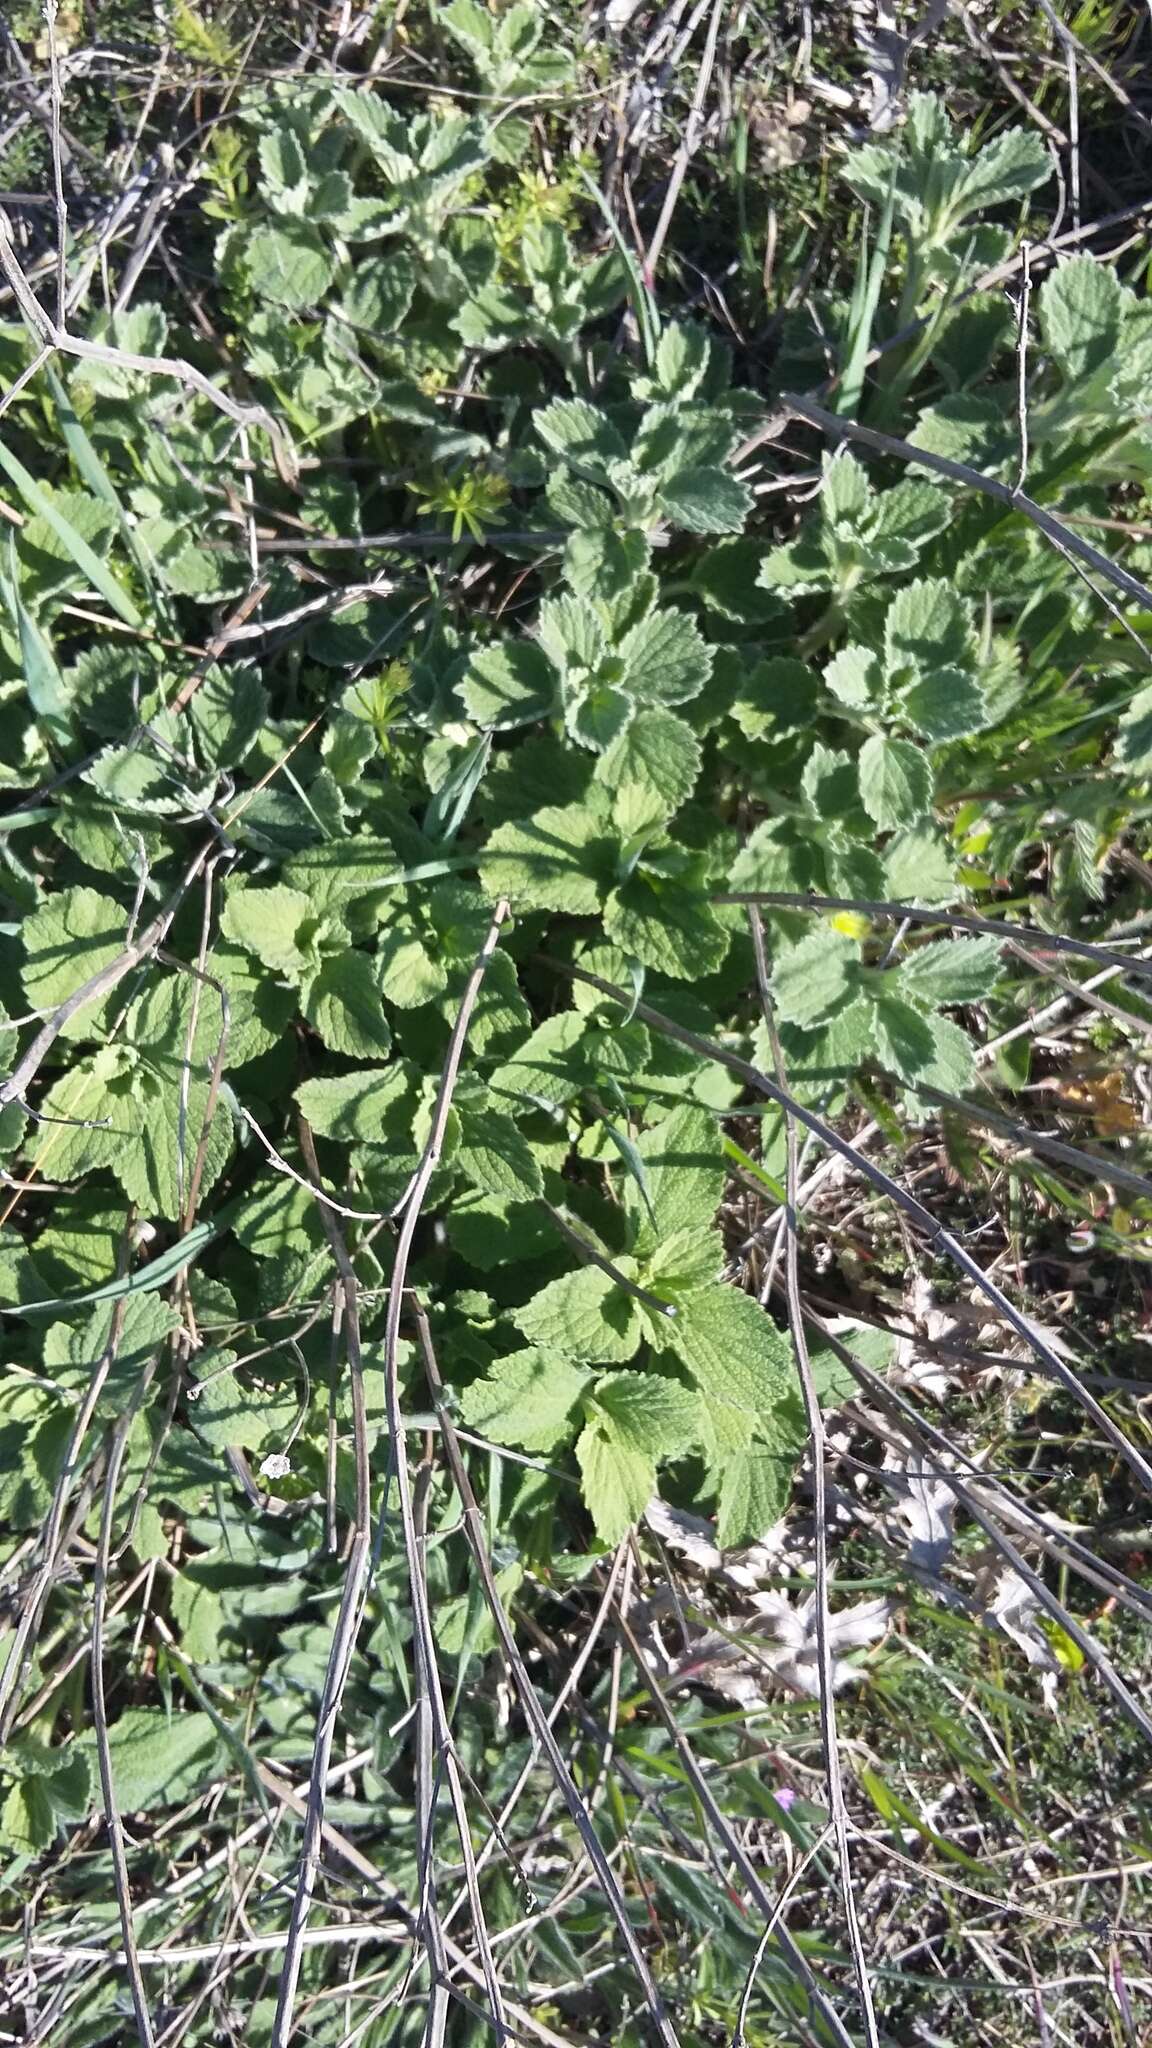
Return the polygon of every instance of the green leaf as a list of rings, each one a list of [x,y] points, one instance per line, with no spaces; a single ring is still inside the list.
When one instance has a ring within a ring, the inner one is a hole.
[[[513,1314],[515,1323],[529,1344],[593,1363],[624,1363],[634,1355],[641,1339],[641,1325],[635,1301],[602,1272],[590,1265],[553,1281]]]
[[[493,1442],[547,1455],[573,1432],[577,1407],[591,1381],[588,1371],[560,1353],[530,1349],[496,1360],[487,1376],[464,1389],[460,1396],[460,1412],[467,1427]]]
[[[931,1005],[978,1002],[989,996],[1001,974],[1001,942],[991,936],[945,940],[919,946],[902,961],[897,978],[902,991],[912,999]]]
[[[112,1409],[119,1409],[136,1380],[181,1322],[176,1312],[154,1294],[129,1294],[121,1310],[111,1299],[101,1303],[84,1323],[51,1323],[43,1338],[43,1362],[55,1380],[79,1393],[85,1393],[100,1363],[109,1365],[116,1392]],[[117,1333],[114,1356],[109,1360],[113,1328]]]
[[[933,1014],[927,1019],[932,1035],[932,1054],[915,1078],[947,1093],[961,1095],[973,1086],[976,1080],[975,1049],[969,1034],[951,1019]]]
[[[765,1310],[749,1295],[728,1284],[716,1282],[697,1289],[680,1304],[676,1321],[668,1326],[668,1343],[696,1381],[707,1404],[718,1403],[746,1411],[756,1432],[769,1443],[792,1440],[796,1394],[795,1372],[789,1339],[777,1329]]]
[[[627,460],[627,446],[607,415],[581,399],[557,399],[534,415],[535,432],[551,452],[564,458],[576,468],[588,471],[594,477],[605,478],[611,462]]]
[[[112,900],[85,886],[57,890],[23,923],[23,937],[26,957],[22,980],[28,1007],[49,1012],[65,1002],[76,990],[124,951],[128,938],[126,913]],[[82,1006],[62,1029],[65,1039],[101,1037],[101,1004]]]
[[[697,696],[707,683],[712,669],[712,652],[687,614],[674,608],[651,613],[625,634],[617,651],[623,666],[623,687],[642,703],[675,705]]]
[[[507,896],[525,907],[568,912],[573,915],[594,915],[598,911],[602,890],[611,875],[611,852],[601,824],[585,803],[558,809],[546,807],[528,821],[512,821],[495,829],[479,857],[482,886],[491,899]]]
[[[700,771],[702,757],[700,745],[690,728],[674,714],[660,709],[640,710],[626,729],[605,753],[597,771],[598,779],[616,793],[631,787],[652,797],[664,817],[670,817],[691,794]]]
[[[1088,255],[1075,255],[1064,259],[1044,282],[1039,297],[1039,318],[1043,341],[1075,396],[1104,370],[1111,370],[1119,340],[1123,306],[1123,291],[1112,267]]]
[[[752,539],[736,539],[721,542],[701,552],[691,571],[691,587],[702,603],[725,618],[742,622],[766,621],[780,618],[784,609],[781,601],[762,587],[758,579],[763,556],[761,543]]]
[[[681,1455],[698,1441],[700,1425],[699,1395],[657,1372],[626,1371],[598,1378],[593,1389],[596,1419],[609,1425],[607,1432],[616,1442],[656,1458]]]
[[[648,1203],[629,1190],[627,1203],[632,1214],[639,1256],[649,1256],[656,1246],[683,1233],[696,1231],[711,1224],[723,1198],[726,1172],[720,1131],[715,1119],[699,1106],[684,1104],[650,1127],[636,1143],[644,1167]]]
[[[25,605],[19,586],[14,537],[10,536],[10,577],[0,572],[0,590],[18,633],[23,677],[29,702],[42,730],[60,746],[67,746],[72,740],[72,714],[68,690],[49,639]]]
[[[511,1116],[493,1110],[479,1111],[461,1109],[462,1137],[454,1159],[472,1183],[486,1193],[512,1199],[543,1195],[543,1180],[539,1164]]]
[[[377,949],[377,971],[381,990],[386,998],[400,1008],[417,1008],[441,995],[448,985],[448,972],[443,962],[431,954],[423,940],[400,924],[381,932]]]
[[[967,736],[980,730],[987,720],[986,700],[977,680],[969,672],[954,666],[941,666],[920,677],[902,693],[900,703],[902,716],[923,736],[936,743]]]
[[[291,1430],[300,1406],[294,1387],[263,1384],[236,1370],[237,1354],[231,1350],[206,1347],[196,1354],[187,1393],[190,1415],[197,1434],[212,1448],[222,1451],[232,1447],[244,1448],[256,1454],[279,1449]]]
[[[889,670],[897,672],[907,667],[930,669],[963,663],[971,650],[967,610],[952,583],[943,578],[914,580],[900,589],[893,598],[885,618],[885,648]]]
[[[279,883],[269,888],[235,887],[229,891],[221,920],[223,934],[246,951],[255,955],[267,968],[298,981],[305,969],[307,957],[300,935],[302,928],[313,920],[310,898],[298,890]]]
[[[589,527],[582,527],[570,535],[564,551],[564,576],[573,591],[584,599],[609,601],[624,597],[647,567],[651,548],[646,535],[634,528],[621,532],[598,522]]]
[[[219,1021],[202,1005],[191,1050],[189,1044],[194,985],[189,977],[169,977],[146,992],[131,1008],[127,1022],[127,1038],[140,1049],[138,1060],[130,1075],[131,1101],[129,1113],[136,1143],[119,1149],[111,1163],[126,1193],[145,1213],[179,1218],[191,1188],[194,1165],[203,1144],[201,1192],[206,1194],[224,1169],[232,1149],[231,1123],[225,1104],[218,1100],[206,1127],[210,1091],[211,1047],[219,1038]]]
[[[657,346],[653,368],[655,380],[663,395],[685,400],[695,396],[707,372],[710,350],[709,339],[702,328],[682,322],[669,322],[664,327]]]
[[[609,937],[644,965],[675,978],[691,980],[714,971],[724,960],[731,936],[699,889],[691,887],[684,879],[637,868],[625,883],[610,895],[604,908],[604,929]]]
[[[668,522],[693,534],[739,534],[756,504],[750,487],[725,470],[703,466],[680,469],[662,482],[659,491],[659,507]]]
[[[529,641],[509,641],[473,651],[457,691],[469,716],[479,725],[503,731],[532,723],[551,712],[556,692],[555,671],[540,647]]]
[[[1144,777],[1152,774],[1152,683],[1136,693],[1131,702],[1120,718],[1114,758],[1129,775]]]
[[[841,703],[854,710],[867,710],[875,706],[881,694],[882,680],[880,664],[873,652],[865,646],[849,645],[839,651],[824,669],[824,684]]]
[[[773,657],[757,664],[748,677],[732,707],[732,715],[747,738],[756,739],[808,727],[817,713],[818,680],[813,670],[793,657]]]
[[[296,1091],[295,1099],[315,1134],[349,1143],[358,1142],[396,1145],[410,1138],[414,1100],[410,1071],[398,1063],[387,1067],[363,1068],[352,1074],[307,1080]]]
[[[955,877],[955,860],[941,835],[930,828],[925,827],[899,833],[888,843],[884,855],[884,898],[914,905],[945,905],[955,902],[963,892]]]
[[[140,1707],[127,1710],[108,1732],[114,1785],[120,1811],[125,1816],[175,1804],[208,1778],[216,1746],[216,1733],[209,1715],[202,1712],[182,1712],[171,1715],[159,1709]]]
[[[721,1469],[717,1540],[723,1550],[759,1542],[780,1520],[788,1507],[796,1468],[796,1456],[753,1446],[727,1455]]]
[[[5,1851],[14,1856],[35,1857],[55,1839],[56,1821],[47,1787],[42,1777],[24,1778],[11,1785],[0,1809],[0,1843]]]
[[[383,1015],[382,998],[373,962],[363,953],[351,948],[343,954],[324,960],[318,972],[304,982],[302,997],[302,1012],[329,1050],[355,1057],[381,1059],[390,1051],[391,1033]]]
[[[245,239],[243,253],[250,284],[257,295],[274,305],[297,311],[317,305],[331,284],[334,273],[333,259],[317,232],[301,221],[256,227]]]
[[[809,932],[799,943],[779,953],[773,968],[771,982],[773,999],[780,1019],[806,1030],[844,1007],[855,992],[860,948],[853,939],[829,926]]]
[[[930,811],[933,792],[931,768],[922,750],[909,741],[874,734],[863,744],[858,763],[861,798],[870,816],[879,829],[885,831],[916,824]]]
[[[588,1078],[582,1043],[587,1027],[585,1018],[572,1010],[547,1018],[525,1041],[511,1059],[491,1073],[489,1084],[492,1093],[526,1097],[547,1104],[560,1104],[570,1101],[578,1094]]]
[[[918,1011],[896,997],[882,992],[874,997],[872,1031],[876,1053],[881,1062],[905,1080],[914,1080],[932,1060],[934,1048],[933,1032],[929,1023]]]
[[[588,1423],[577,1442],[576,1453],[581,1472],[583,1494],[601,1544],[614,1546],[643,1515],[656,1489],[655,1465],[651,1457],[602,1432],[594,1423]]]
[[[609,683],[598,681],[580,691],[570,699],[565,716],[566,727],[577,743],[599,752],[604,750],[626,729],[633,712],[632,698]]]
[[[170,1611],[179,1631],[183,1653],[191,1664],[214,1663],[220,1660],[220,1640],[226,1618],[223,1601],[213,1586],[180,1572],[172,1582],[169,1597]]]
[[[199,742],[201,757],[210,766],[231,769],[242,760],[268,719],[269,697],[254,668],[236,663],[227,669],[212,665],[192,698],[187,715]]]
[[[124,622],[132,628],[139,628],[143,622],[137,607],[106,565],[60,508],[55,495],[41,486],[0,440],[0,465],[16,486],[30,510],[47,524],[69,558]]]
[[[821,498],[824,519],[832,525],[855,529],[868,507],[872,493],[867,473],[858,459],[845,449],[825,458]]]

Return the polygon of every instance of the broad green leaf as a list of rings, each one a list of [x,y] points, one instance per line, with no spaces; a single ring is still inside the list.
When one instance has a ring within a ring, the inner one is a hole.
[[[143,1370],[156,1359],[170,1334],[181,1324],[179,1314],[152,1294],[129,1296],[122,1309],[113,1301],[101,1303],[84,1323],[53,1323],[44,1335],[44,1364],[56,1380],[78,1394],[85,1394],[98,1368],[105,1366],[109,1373],[109,1392],[114,1413],[122,1412]]]
[[[531,1345],[593,1363],[623,1363],[633,1356],[641,1339],[641,1325],[635,1301],[597,1268],[588,1266],[552,1282],[514,1313],[514,1322]]]
[[[32,1149],[35,1166],[52,1180],[69,1181],[88,1171],[111,1167],[137,1139],[137,1121],[127,1056],[116,1048],[104,1047],[90,1060],[73,1062],[39,1104],[45,1121],[37,1125]]]
[[[156,1708],[134,1707],[122,1714],[108,1732],[112,1771],[118,1805],[124,1815],[170,1806],[182,1799],[209,1776],[217,1741],[215,1728],[207,1713],[183,1711],[171,1714]]]
[[[884,898],[916,905],[949,905],[964,894],[956,879],[954,859],[941,835],[927,826],[898,833],[888,844],[884,853]]]
[[[465,1388],[460,1396],[460,1410],[465,1426],[492,1441],[538,1453],[549,1453],[572,1432],[577,1406],[592,1381],[587,1370],[560,1353],[529,1349],[497,1360],[486,1377]]]
[[[583,1495],[601,1544],[616,1545],[644,1513],[656,1489],[655,1464],[650,1456],[603,1432],[595,1423],[588,1423],[577,1442],[576,1453],[581,1472]]]
[[[423,939],[401,925],[381,931],[377,948],[377,971],[380,989],[388,1001],[403,1009],[417,1008],[441,995],[448,985],[448,971],[442,960],[430,953]]]
[[[755,1543],[779,1522],[789,1504],[797,1456],[753,1446],[727,1455],[721,1469],[717,1540],[723,1550]]]
[[[611,874],[611,848],[597,817],[583,804],[557,809],[543,808],[529,821],[511,821],[494,831],[479,857],[482,886],[492,899],[507,896],[524,907],[568,912],[573,915],[594,915]]]
[[[381,994],[374,963],[363,953],[351,948],[342,954],[325,959],[317,973],[308,977],[302,986],[302,1012],[329,1050],[353,1057],[385,1058],[391,1047],[391,1032],[384,1018]]]
[[[626,633],[616,650],[623,665],[623,687],[643,704],[675,705],[697,696],[707,683],[712,669],[712,652],[687,614],[675,609],[653,612]]]
[[[632,698],[611,684],[600,680],[582,689],[570,698],[565,715],[566,728],[576,742],[598,752],[605,750],[624,732],[633,714]]]
[[[556,690],[556,674],[541,648],[528,641],[507,641],[473,651],[458,692],[468,714],[478,725],[504,730],[532,723],[548,714],[552,707]]]
[[[606,751],[597,771],[598,779],[617,794],[615,813],[622,823],[629,803],[636,805],[638,814],[668,818],[690,797],[701,769],[701,746],[689,727],[672,713],[657,709],[638,711],[626,729]]]
[[[970,1036],[950,1018],[934,1015],[928,1019],[933,1041],[931,1056],[915,1078],[947,1093],[961,1095],[972,1087],[976,1079],[975,1050]]]
[[[179,1630],[182,1652],[191,1664],[214,1663],[220,1661],[220,1641],[226,1618],[223,1600],[212,1585],[200,1581],[181,1571],[172,1582],[169,1595],[170,1612]]]
[[[685,879],[639,868],[608,898],[604,911],[604,931],[617,945],[646,966],[677,979],[694,980],[719,968],[727,952],[731,935],[704,898],[702,892]]]
[[[50,1845],[56,1834],[56,1819],[45,1782],[38,1776],[18,1780],[10,1786],[0,1809],[0,1847],[11,1856],[34,1858]]]
[[[279,884],[266,888],[246,886],[229,890],[221,920],[222,933],[237,945],[256,956],[268,969],[297,981],[306,969],[307,957],[302,930],[314,922],[312,906],[308,896],[294,888]]]
[[[1057,364],[1073,398],[1103,371],[1111,368],[1119,340],[1123,302],[1122,289],[1112,267],[1089,255],[1074,255],[1063,260],[1044,282],[1039,297],[1039,318],[1043,342]]]
[[[188,1389],[189,1412],[196,1431],[213,1449],[244,1448],[256,1454],[279,1449],[289,1434],[299,1411],[299,1397],[292,1384],[270,1385],[248,1371],[236,1372],[237,1353],[208,1347],[195,1354]]]
[[[723,469],[699,466],[677,470],[660,484],[659,504],[664,517],[672,524],[694,534],[739,534],[756,504],[750,487]]]
[[[245,240],[243,254],[250,284],[258,296],[276,305],[293,311],[317,306],[335,275],[333,260],[317,231],[303,222],[284,223],[257,227]]]
[[[732,705],[732,714],[747,738],[756,739],[809,726],[816,713],[818,697],[818,678],[808,665],[792,657],[773,657],[757,664],[745,681],[740,695]]]
[[[225,668],[212,665],[192,698],[187,715],[199,742],[201,758],[211,767],[232,768],[245,757],[268,718],[269,697],[255,669],[241,663]]]
[[[130,597],[106,565],[60,508],[53,493],[41,486],[24,466],[0,440],[0,465],[16,486],[29,509],[48,525],[66,553],[83,575],[127,625],[138,629],[142,623],[141,615]]]
[[[774,1004],[781,1019],[806,1030],[845,1006],[856,986],[860,950],[856,941],[834,928],[826,927],[810,931],[799,943],[780,952],[773,965],[771,983]]]
[[[563,568],[565,579],[576,594],[588,600],[611,600],[623,597],[647,568],[650,556],[650,546],[646,535],[634,528],[621,532],[598,522],[589,527],[581,527],[570,536],[565,548]]]
[[[931,809],[933,786],[931,768],[922,750],[909,741],[874,734],[863,744],[858,763],[861,798],[869,814],[879,829],[885,831],[917,824]]]
[[[651,1370],[619,1372],[596,1380],[593,1397],[597,1418],[608,1422],[607,1434],[628,1448],[658,1458],[682,1455],[698,1440],[700,1424],[699,1396],[666,1376]]]
[[[509,1200],[543,1195],[543,1180],[539,1164],[511,1116],[494,1110],[481,1111],[461,1109],[461,1141],[454,1158],[469,1180],[484,1192]]]
[[[934,669],[963,663],[969,652],[970,633],[967,611],[953,584],[944,578],[914,580],[897,591],[890,604],[885,619],[885,649],[889,670],[896,674],[905,669]]]
[[[22,933],[26,956],[22,977],[25,996],[30,1007],[48,1013],[64,1003],[74,992],[122,953],[128,941],[128,916],[114,901],[87,887],[70,887],[47,896],[39,909],[24,922]],[[102,1007],[95,1003],[81,1007],[62,1029],[67,1039],[101,1036]]]
[[[644,1165],[648,1205],[633,1190],[628,1190],[628,1204],[633,1216],[639,1255],[648,1257],[657,1246],[683,1232],[699,1230],[711,1224],[723,1198],[726,1175],[720,1130],[714,1118],[699,1106],[685,1104],[646,1130],[636,1146]]]
[[[608,416],[582,399],[557,399],[536,414],[534,420],[535,431],[550,451],[596,477],[604,477],[611,462],[627,459],[627,447]]]
[[[934,1041],[931,1025],[916,1008],[894,996],[882,991],[873,998],[872,1032],[876,1053],[881,1062],[905,1080],[914,1080],[933,1059]]]
[[[682,322],[668,322],[663,329],[657,346],[654,365],[654,377],[663,395],[686,400],[696,395],[707,371],[710,349],[708,338],[702,328]]]
[[[921,945],[910,952],[900,964],[897,979],[903,993],[914,1000],[933,1005],[978,1002],[990,994],[1001,973],[1001,942],[992,936],[959,938]]]
[[[903,718],[928,740],[937,743],[970,735],[980,730],[987,720],[986,700],[977,679],[966,670],[953,666],[940,666],[923,675],[902,692],[900,701]]]
[[[352,1143],[395,1144],[409,1136],[414,1102],[410,1070],[398,1063],[388,1067],[362,1068],[351,1074],[310,1079],[296,1090],[295,1100],[316,1135]]]
[[[821,496],[821,506],[825,520],[835,526],[857,527],[868,506],[872,495],[867,473],[858,459],[845,449],[825,458]]]
[[[573,1010],[547,1017],[508,1060],[488,1077],[493,1094],[530,1098],[548,1104],[561,1104],[573,1100],[589,1078],[583,1045],[588,1021]]]
[[[746,1411],[749,1426],[769,1444],[792,1441],[796,1393],[795,1370],[789,1341],[754,1298],[730,1285],[718,1282],[696,1289],[680,1306],[676,1320],[668,1326],[668,1345],[682,1361],[701,1390],[706,1407],[713,1402]]]
[[[839,651],[824,669],[824,683],[839,701],[854,710],[868,710],[878,702],[882,685],[881,665],[875,655],[868,647],[849,645]]]

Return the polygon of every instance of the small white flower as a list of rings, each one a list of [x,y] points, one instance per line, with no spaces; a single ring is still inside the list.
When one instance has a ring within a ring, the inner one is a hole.
[[[289,1458],[284,1452],[275,1452],[267,1455],[262,1461],[259,1468],[260,1475],[271,1480],[279,1480],[289,1475],[291,1471],[291,1463]]]

